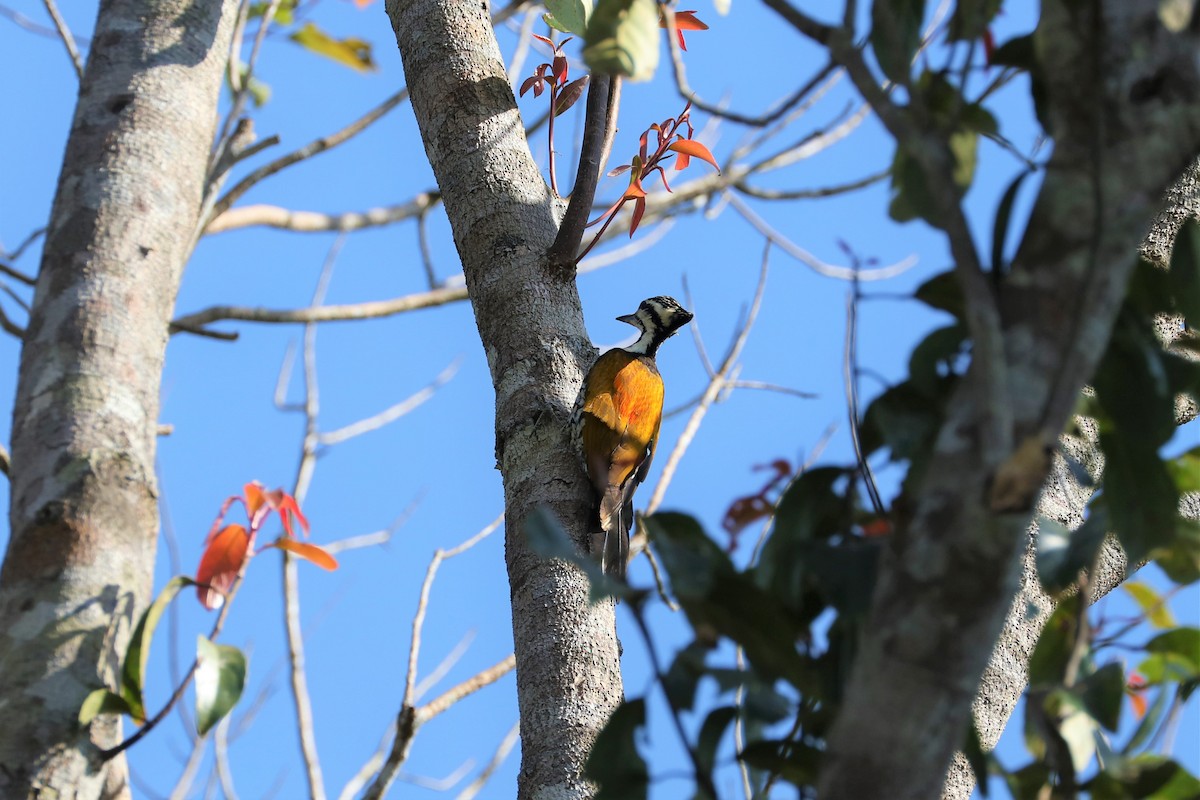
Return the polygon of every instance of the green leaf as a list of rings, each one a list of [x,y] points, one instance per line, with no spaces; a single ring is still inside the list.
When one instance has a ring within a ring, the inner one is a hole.
[[[1082,680],[1072,689],[1080,699],[1084,708],[1093,719],[1109,731],[1116,732],[1125,695],[1125,674],[1121,664],[1115,662],[1106,665]]]
[[[1057,595],[1075,583],[1080,571],[1091,566],[1107,534],[1107,513],[1101,504],[1091,507],[1089,516],[1081,526],[1072,532],[1060,524],[1047,518],[1039,518],[1036,560],[1040,582],[1048,594]]]
[[[1004,67],[1011,67],[1027,71],[1033,71],[1037,64],[1032,34],[1026,34],[1009,40],[998,47],[993,53],[991,62],[993,66]]]
[[[1174,618],[1162,597],[1147,584],[1135,581],[1128,581],[1121,586],[1138,605],[1153,627],[1161,629],[1176,627]]]
[[[1077,594],[1060,601],[1043,629],[1029,662],[1029,684],[1031,689],[1040,689],[1059,685],[1075,643],[1079,602]]]
[[[1193,677],[1200,676],[1200,628],[1190,627],[1181,627],[1161,634],[1150,640],[1145,646],[1145,650],[1151,653],[1157,653],[1177,657],[1178,663],[1187,668]]]
[[[796,686],[808,680],[805,665],[795,646],[803,630],[796,618],[779,600],[754,583],[749,576],[735,571],[726,554],[706,535],[694,519],[682,514],[662,512],[644,518],[646,531],[670,578],[672,590],[699,636],[710,638],[716,633],[727,637],[743,646],[752,665],[765,678],[785,677]]]
[[[1169,548],[1176,537],[1178,514],[1178,492],[1155,448],[1148,443],[1109,432],[1101,432],[1100,445],[1107,458],[1103,485],[1104,499],[1112,525],[1118,535],[1131,563],[1137,563],[1161,548]]]
[[[705,673],[705,656],[711,648],[699,642],[694,642],[679,651],[663,677],[662,686],[673,706],[683,710],[691,710],[694,703],[696,690],[700,679]]]
[[[294,13],[298,0],[282,0],[277,7],[274,18],[274,23],[285,27],[294,24]],[[254,19],[263,17],[270,6],[270,2],[256,2],[251,4],[246,19]]]
[[[1174,458],[1167,461],[1167,468],[1180,494],[1191,492],[1200,492],[1200,447],[1196,447]]]
[[[625,701],[618,707],[596,739],[584,769],[588,778],[600,786],[594,800],[645,800],[648,794],[649,774],[646,764],[636,746],[636,734],[646,724],[645,701],[639,698]]]
[[[976,785],[982,797],[988,797],[988,756],[983,748],[973,715],[968,721],[966,739],[962,751],[970,766],[975,779]]]
[[[581,36],[585,35],[587,24],[593,9],[592,0],[545,0],[544,4],[548,12],[547,16],[553,19],[552,26],[561,31]]]
[[[140,723],[146,719],[143,696],[145,676],[151,641],[161,616],[169,604],[183,588],[196,585],[190,577],[177,576],[167,584],[143,614],[130,639],[122,666],[121,681],[121,694],[128,705],[130,716]]]
[[[590,18],[584,37],[586,43],[582,55],[593,74],[609,74],[625,76],[634,81],[647,80],[653,76],[659,59],[659,9],[654,0],[600,0]]]
[[[79,711],[78,718],[80,726],[87,727],[95,717],[101,714],[128,714],[132,716],[131,708],[123,697],[107,689],[101,688],[93,691],[87,695]]]
[[[1049,784],[1050,776],[1050,767],[1043,762],[1035,762],[1006,775],[1006,782],[1015,800],[1036,800],[1041,797],[1043,788]]]
[[[700,730],[695,751],[700,768],[711,776],[715,763],[717,750],[721,740],[730,724],[737,715],[737,708],[730,706],[716,708],[708,714]]]
[[[1167,706],[1167,701],[1170,694],[1167,690],[1159,690],[1134,732],[1122,750],[1122,754],[1127,756],[1131,755],[1146,743],[1157,727]]]
[[[1169,441],[1176,428],[1174,409],[1175,395],[1162,348],[1149,324],[1127,305],[1121,312],[1114,326],[1108,347],[1093,379],[1099,402],[1115,424],[1118,431],[1125,438],[1136,439],[1154,449]],[[1129,390],[1130,386],[1139,387],[1135,393]]]
[[[955,375],[954,369],[959,356],[963,354],[967,333],[966,327],[957,323],[934,330],[914,348],[909,361],[909,382],[916,389],[929,396],[937,396],[945,391],[944,381]]]
[[[784,780],[796,786],[813,785],[816,781],[822,754],[814,749],[801,743],[776,740],[758,740],[748,744],[738,757],[747,764],[756,769],[777,774]]]
[[[950,134],[947,142],[954,161],[951,178],[962,193],[970,186],[973,180],[977,163],[977,156],[979,135],[976,131],[960,129]]]
[[[371,53],[372,47],[369,42],[355,37],[340,39],[334,38],[317,27],[313,22],[309,21],[300,30],[289,35],[290,39],[310,51],[361,72],[373,71],[377,69]]]
[[[1081,709],[1071,707],[1059,724],[1058,732],[1066,744],[1076,774],[1082,773],[1092,761],[1096,751],[1096,741],[1097,724],[1090,714]]]
[[[993,272],[999,274],[1004,272],[1005,266],[1003,253],[1009,230],[1012,209],[1023,181],[1032,174],[1034,170],[1026,170],[1019,174],[1010,184],[1003,195],[999,204],[993,226],[992,258],[991,267]]]
[[[961,321],[964,317],[965,311],[965,304],[962,290],[954,270],[952,269],[938,274],[921,284],[914,293],[915,298],[933,308],[945,311]]]
[[[197,641],[197,658],[198,664],[195,674],[196,714],[197,731],[202,737],[227,714],[240,699],[244,686],[247,667],[245,655],[236,647],[225,645],[217,645],[201,634]]]
[[[921,28],[924,17],[924,0],[875,0],[872,4],[872,27],[869,39],[880,67],[885,75],[891,80],[901,84],[907,84],[914,55],[921,42]]]
[[[1200,580],[1200,524],[1193,520],[1179,517],[1176,522],[1176,536],[1174,541],[1158,554],[1155,562],[1171,580],[1184,585],[1190,584]]]
[[[1176,236],[1170,261],[1169,277],[1176,305],[1192,329],[1200,329],[1200,222],[1193,218],[1189,218],[1183,223]]]

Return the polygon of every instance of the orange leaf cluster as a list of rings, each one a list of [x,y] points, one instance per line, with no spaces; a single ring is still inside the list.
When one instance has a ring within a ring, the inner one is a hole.
[[[209,610],[219,608],[239,575],[253,556],[256,536],[273,511],[278,515],[285,533],[268,546],[284,550],[328,570],[337,569],[337,560],[320,546],[295,540],[297,526],[307,537],[309,526],[294,497],[282,489],[268,490],[256,481],[245,484],[242,495],[227,498],[210,530],[196,575],[197,591],[200,602]],[[223,525],[226,514],[232,505],[239,502],[245,507],[249,525],[233,524]]]

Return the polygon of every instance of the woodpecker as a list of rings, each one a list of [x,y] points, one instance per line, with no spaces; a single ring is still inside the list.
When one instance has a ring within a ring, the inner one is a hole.
[[[604,572],[624,580],[629,551],[630,528],[633,520],[632,496],[648,472],[657,442],[662,416],[664,385],[654,359],[659,346],[694,317],[671,297],[657,296],[643,301],[635,313],[615,318],[640,330],[639,339],[626,348],[614,348],[601,355],[587,373],[571,417],[572,439],[582,465],[596,492],[591,549],[599,554]]]

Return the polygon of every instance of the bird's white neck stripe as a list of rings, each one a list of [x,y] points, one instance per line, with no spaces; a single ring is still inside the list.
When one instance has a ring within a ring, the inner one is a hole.
[[[640,337],[632,344],[624,348],[628,352],[635,354],[644,355],[649,352],[654,340],[654,335],[652,331],[642,331]]]

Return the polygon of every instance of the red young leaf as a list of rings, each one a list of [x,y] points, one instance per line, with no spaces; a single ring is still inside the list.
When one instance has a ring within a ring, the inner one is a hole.
[[[631,165],[625,164],[612,169],[607,174],[608,177],[615,177],[625,173],[631,169]]]
[[[642,196],[636,198],[634,209],[632,216],[629,234],[631,239],[639,224],[646,209],[645,193],[643,191]]]
[[[247,557],[253,538],[242,525],[230,524],[209,537],[196,574],[197,590],[200,602],[209,610],[219,608],[224,602],[224,593],[228,591]]]
[[[1147,703],[1144,693],[1147,687],[1147,683],[1144,677],[1136,672],[1130,674],[1126,688],[1126,691],[1129,696],[1131,704],[1138,719],[1144,718],[1147,710]]]
[[[892,530],[891,524],[887,519],[881,518],[877,518],[862,525],[861,529],[864,536],[869,538],[885,536],[890,534]]]
[[[519,96],[523,97],[524,95],[529,89],[534,88],[539,84],[539,77],[535,75],[526,79],[522,84],[519,92]]]
[[[554,49],[554,44],[551,39],[541,35],[537,34],[532,34],[533,38],[534,38],[544,43]]]
[[[559,94],[554,112],[556,117],[563,114],[575,104],[582,95],[584,87],[589,83],[590,76],[585,75],[564,87]]]
[[[678,153],[675,158],[674,167],[676,171],[681,171],[687,168],[690,164],[690,156],[686,153]]]
[[[553,58],[552,72],[555,80],[560,86],[566,82],[568,75],[568,59],[564,56],[559,54]]]
[[[332,571],[337,569],[339,565],[336,559],[324,549],[314,544],[296,541],[286,537],[279,537],[271,546],[287,551],[298,557],[302,558],[324,569]]]
[[[708,30],[709,26],[697,18],[695,10],[689,10],[675,12],[675,24],[678,30]]]
[[[710,164],[720,172],[720,169],[718,164],[708,148],[699,142],[691,139],[680,139],[670,144],[667,149],[675,152],[684,154],[690,157],[698,158]]]
[[[995,51],[995,39],[989,27],[983,34],[983,41],[986,64],[990,67],[992,63],[993,55]]]

